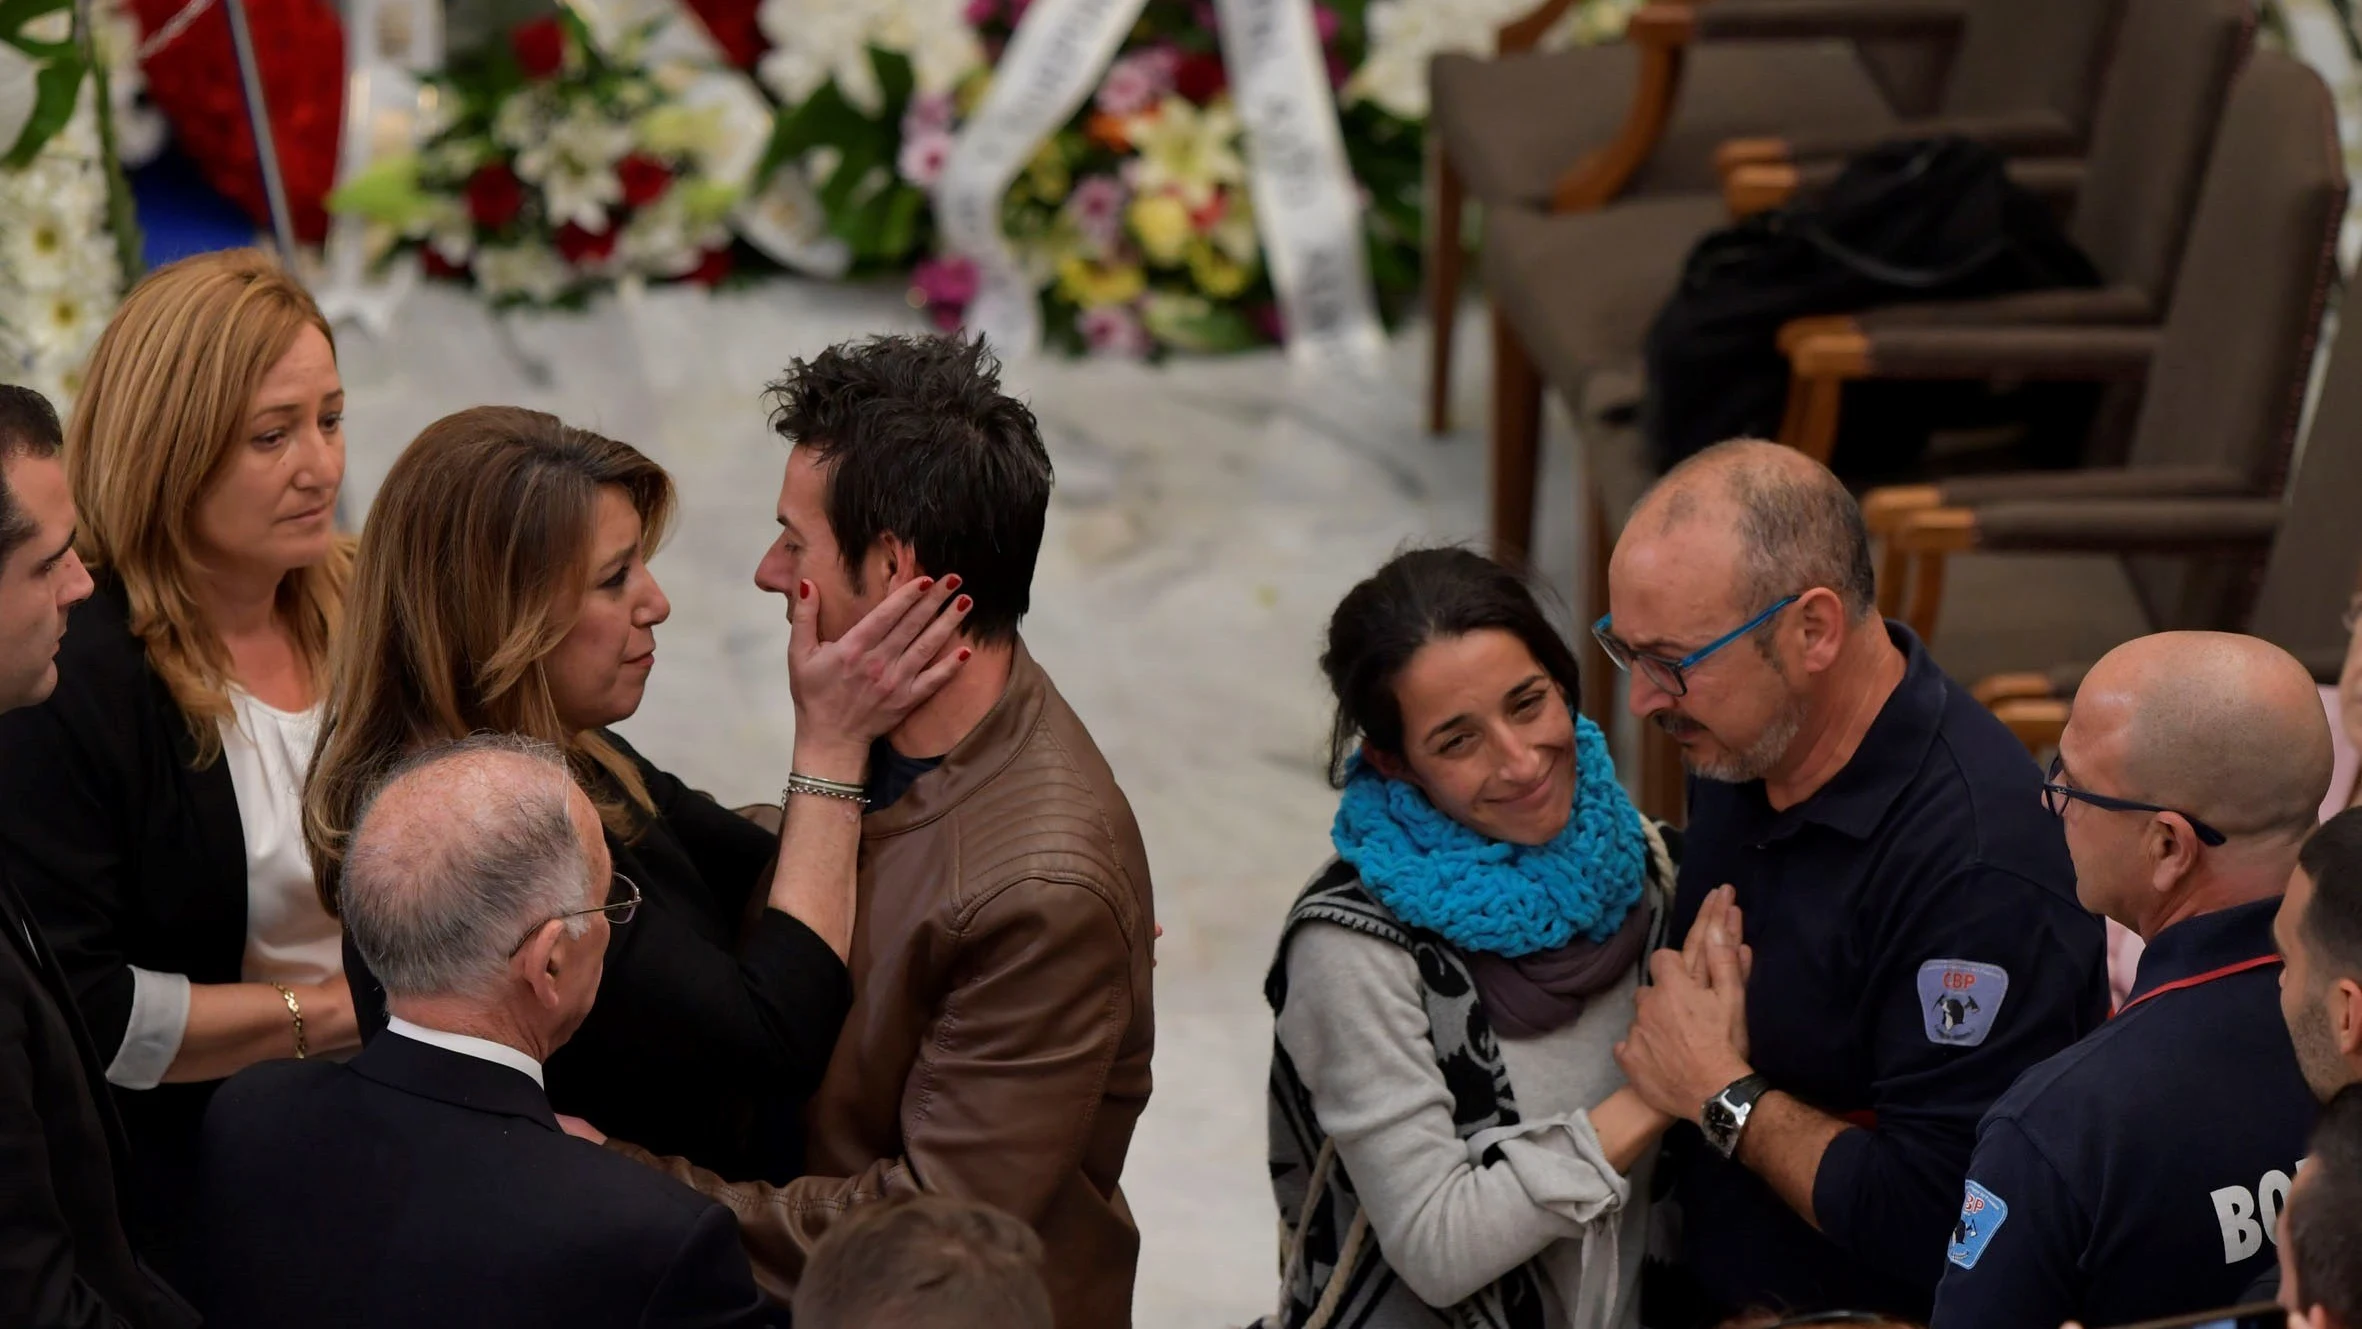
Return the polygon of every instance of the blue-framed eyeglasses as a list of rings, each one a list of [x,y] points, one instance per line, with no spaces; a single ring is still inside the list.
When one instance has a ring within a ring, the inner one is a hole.
[[[1715,653],[1761,626],[1782,610],[1801,599],[1801,592],[1780,598],[1734,630],[1677,660],[1635,651],[1611,633],[1611,615],[1604,615],[1591,626],[1592,634],[1611,662],[1619,669],[1629,673],[1637,667],[1660,690],[1672,696],[1685,696],[1687,691],[1686,674]]]
[[[2042,788],[2044,806],[2055,816],[2064,818],[2066,800],[2080,801],[2105,810],[2154,813],[2172,813],[2187,822],[2201,843],[2211,848],[2227,842],[2227,836],[2198,818],[2179,810],[2149,803],[2103,795],[2065,784],[2061,780],[2064,770],[2064,756],[2054,756]]]

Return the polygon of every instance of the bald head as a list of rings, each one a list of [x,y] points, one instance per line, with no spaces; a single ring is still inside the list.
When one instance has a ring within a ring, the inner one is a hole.
[[[1734,607],[1747,612],[1804,589],[1823,585],[1838,594],[1855,618],[1869,614],[1875,602],[1874,573],[1858,503],[1830,470],[1795,449],[1762,440],[1742,439],[1718,444],[1683,461],[1649,490],[1627,523],[1627,531],[1650,535],[1694,537],[1702,529],[1730,532],[1736,539]]]
[[[393,770],[361,811],[343,870],[342,911],[347,930],[391,997],[485,996],[502,982],[513,942],[540,922],[605,901],[605,873],[594,873],[594,858],[604,856],[597,814],[577,787],[556,747],[512,736],[482,735],[421,753]],[[567,931],[578,936],[585,923],[571,919]]]
[[[2304,666],[2282,649],[2255,637],[2214,632],[2170,632],[2137,639],[2113,650],[2091,669],[2077,692],[2071,722],[2079,763],[2112,763],[2129,796],[2188,811],[2229,836],[2260,835],[2298,839],[2312,831],[2332,776],[2332,740],[2316,683]]]

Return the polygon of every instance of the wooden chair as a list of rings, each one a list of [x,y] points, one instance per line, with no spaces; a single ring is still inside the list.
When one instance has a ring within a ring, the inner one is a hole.
[[[2233,626],[2246,622],[2270,531],[2274,528],[2320,319],[2336,271],[2334,247],[2348,191],[2330,93],[2308,68],[2278,52],[2257,52],[2234,88],[2206,177],[2170,312],[2161,326],[1964,326],[1812,324],[1793,328],[1786,345],[1794,378],[1783,442],[1824,457],[1834,436],[1844,384],[1863,380],[2028,379],[2146,382],[2127,460],[2121,467],[1976,477],[1874,491],[1864,500],[1865,519],[1882,545],[1880,605],[1932,639],[1943,600],[1948,556],[1971,550],[2019,553],[2111,553],[2121,557],[2150,629]],[[2178,549],[2206,557],[2157,558]]]
[[[1585,211],[1616,201],[1714,196],[1721,186],[1717,150],[1743,138],[1731,151],[1808,158],[1840,156],[1899,133],[1971,132],[2028,154],[2072,154],[2082,143],[2117,0],[1719,0],[1711,5],[1652,4],[1634,14],[1624,44],[1548,54],[1519,53],[1492,60],[1439,56],[1431,73],[1436,199],[1430,218],[1430,297],[1434,326],[1429,408],[1431,427],[1445,428],[1453,326],[1460,284],[1461,212],[1469,197],[1486,204],[1488,219],[1508,212]],[[1928,116],[1896,79],[1874,76],[1865,49],[1936,51],[1950,70]],[[1496,552],[1521,557],[1530,536],[1532,467],[1504,467],[1496,456]],[[1559,12],[1547,6],[1531,18],[1535,40]]]
[[[2343,622],[2356,569],[2362,566],[2362,487],[2362,319],[2343,330],[2325,368],[2322,392],[2291,483],[2278,501],[2232,496],[2112,498],[2100,529],[2119,535],[2109,550],[2120,555],[2165,553],[2226,559],[2250,565],[2260,552],[2263,570],[2236,628],[2289,649],[2325,686],[2337,684],[2350,639]],[[2078,662],[1985,676],[1973,689],[2035,753],[2056,745],[2077,687],[2094,656],[2087,654]],[[2362,278],[2347,286],[2343,308],[2362,314]]]

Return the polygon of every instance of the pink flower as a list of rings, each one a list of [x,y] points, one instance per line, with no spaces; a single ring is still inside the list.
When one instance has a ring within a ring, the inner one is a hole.
[[[963,19],[972,27],[981,26],[990,21],[999,14],[1000,6],[999,0],[969,0],[963,12]]]
[[[948,307],[955,310],[962,309],[977,296],[979,285],[979,273],[973,261],[963,256],[950,255],[921,261],[912,271],[912,293],[923,306],[934,308]]]
[[[1111,66],[1096,95],[1095,104],[1098,110],[1109,115],[1128,116],[1146,111],[1173,88],[1174,76],[1180,62],[1179,53],[1173,49],[1160,47],[1141,51],[1118,60]]]
[[[1074,186],[1065,206],[1077,229],[1096,250],[1103,254],[1113,250],[1121,240],[1124,209],[1129,200],[1129,192],[1122,182],[1112,175],[1088,176]]]
[[[937,332],[948,335],[958,332],[963,325],[963,309],[952,306],[932,306],[928,313],[930,323]]]
[[[1334,10],[1324,5],[1314,4],[1313,14],[1318,40],[1324,45],[1333,42],[1336,38],[1340,28],[1340,19]]]
[[[902,131],[905,137],[930,133],[949,133],[953,127],[956,114],[955,103],[949,94],[922,94],[913,97],[906,108],[902,123]]]
[[[951,151],[953,140],[949,134],[941,131],[929,131],[906,138],[898,154],[897,170],[904,179],[922,187],[929,187],[940,177]]]
[[[1129,306],[1109,305],[1084,311],[1078,316],[1077,325],[1093,355],[1137,359],[1146,356],[1153,347],[1150,337],[1136,313]]]

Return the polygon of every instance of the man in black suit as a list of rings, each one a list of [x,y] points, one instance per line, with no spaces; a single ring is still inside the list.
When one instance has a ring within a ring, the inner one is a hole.
[[[611,923],[629,922],[639,890],[613,874],[597,814],[553,747],[514,737],[482,736],[423,753],[394,770],[362,813],[344,864],[341,902],[348,935],[386,988],[392,1017],[384,1033],[347,1064],[279,1060],[233,1076],[210,1105],[199,1154],[200,1306],[226,1329],[409,1326],[581,1329],[785,1324],[758,1295],[730,1213],[663,1177],[561,1132],[541,1087],[541,1065],[578,1027],[595,998]]]
[[[98,1060],[61,971],[23,903],[0,873],[0,1322],[0,1325],[179,1329],[196,1323],[195,1313],[135,1258],[121,1222],[129,1157]],[[56,685],[56,655],[69,607],[89,595],[93,584],[70,546],[77,518],[62,465],[59,421],[45,398],[26,388],[0,384],[0,711],[39,703]]]

